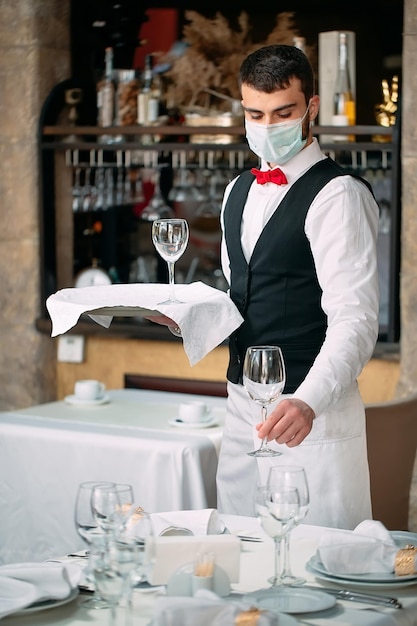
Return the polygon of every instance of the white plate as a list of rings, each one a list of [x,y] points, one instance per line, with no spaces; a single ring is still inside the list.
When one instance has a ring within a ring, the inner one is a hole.
[[[107,394],[102,397],[98,399],[93,400],[89,400],[81,399],[73,395],[69,395],[64,398],[65,402],[72,405],[92,406],[96,406],[105,404],[110,401],[110,397]]]
[[[356,580],[338,578],[334,576],[322,574],[316,571],[308,562],[306,566],[307,571],[311,572],[318,580],[332,583],[340,588],[364,589],[371,590],[392,590],[415,585],[417,584],[417,577],[411,580],[401,580],[389,582],[373,582],[365,580],[356,581]]]
[[[269,589],[261,590],[245,595],[245,599],[247,599],[254,603],[256,607],[278,612],[293,614],[322,611],[336,606],[337,599],[329,594],[319,590],[317,591],[300,587],[293,587],[285,586],[282,591],[278,590],[276,591]]]
[[[341,574],[329,572],[324,566],[316,553],[308,562],[309,568],[313,573],[323,575],[334,580],[339,580],[344,582],[349,581],[364,583],[397,585],[406,582],[417,583],[417,574],[397,576],[393,573],[383,573],[379,574],[375,573],[365,574]],[[417,545],[417,534],[404,531],[394,531],[390,533],[396,544],[401,548],[411,544]]]
[[[26,608],[15,613],[12,615],[25,615],[29,613],[39,612],[45,610],[55,608],[69,603],[75,599],[79,594],[79,588],[74,589],[68,597],[63,599],[54,599],[37,602],[31,605]]]
[[[200,429],[207,428],[220,425],[217,418],[212,418],[199,422],[184,422],[179,419],[170,419],[168,423],[172,426],[180,428],[189,429]]]

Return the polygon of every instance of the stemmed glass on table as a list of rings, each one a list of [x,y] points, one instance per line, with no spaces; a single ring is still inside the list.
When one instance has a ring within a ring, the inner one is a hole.
[[[131,537],[116,535],[110,538],[106,544],[106,546],[101,548],[96,557],[94,567],[94,576],[96,587],[100,594],[108,603],[110,607],[109,622],[109,626],[117,626],[117,606],[124,595],[127,595],[127,602],[128,618],[131,618],[132,602],[131,592],[132,590],[131,575],[136,565],[138,548],[136,540]]]
[[[266,345],[248,347],[245,356],[243,368],[243,384],[247,392],[252,400],[261,405],[262,411],[262,421],[265,422],[267,418],[267,405],[278,399],[284,389],[286,376],[283,356],[281,350],[278,346]],[[266,438],[264,438],[259,449],[247,453],[251,456],[260,457],[270,457],[282,455],[280,451],[275,450],[269,446]]]
[[[114,484],[108,482],[99,483],[96,481],[89,481],[79,484],[75,505],[74,518],[77,531],[83,540],[88,544],[89,550],[89,558],[87,567],[85,571],[86,579],[90,582],[94,583],[94,562],[96,551],[100,545],[104,545],[104,535],[103,531],[98,524],[94,516],[91,504],[92,492],[95,487],[110,487]],[[82,605],[89,608],[108,608],[108,603],[95,591],[91,597]]]
[[[255,592],[257,605],[261,607],[285,612],[288,588],[282,584],[281,575],[281,546],[284,538],[291,530],[295,524],[295,519],[299,510],[299,497],[297,489],[288,487],[261,486],[257,488],[256,501],[256,514],[265,532],[274,540],[275,548],[275,569],[271,587]]]
[[[282,465],[278,465],[270,468],[267,484],[270,488],[277,490],[279,488],[297,488],[299,497],[299,505],[298,512],[294,519],[294,526],[300,524],[307,514],[309,506],[309,491],[307,478],[304,468],[299,466]],[[284,551],[283,566],[280,579],[282,585],[301,585],[306,582],[304,578],[293,575],[291,570],[290,553],[290,533],[286,533],[284,540]],[[273,580],[269,579],[270,583]]]
[[[113,534],[121,534],[125,529],[128,519],[133,514],[134,500],[133,489],[131,485],[122,483],[116,483],[111,485],[97,486],[93,488],[91,499],[91,504],[94,517],[97,523],[104,532],[107,539]]]
[[[168,300],[158,304],[173,304],[182,302],[176,298],[174,286],[175,282],[174,277],[174,268],[175,262],[183,255],[188,243],[189,233],[188,222],[184,219],[156,219],[152,225],[152,241],[157,251],[163,259],[167,262],[168,266],[170,292]]]

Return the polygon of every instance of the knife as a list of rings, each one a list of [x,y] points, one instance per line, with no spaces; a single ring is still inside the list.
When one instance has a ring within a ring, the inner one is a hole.
[[[329,588],[304,585],[304,587],[313,590],[320,590],[336,597],[341,600],[356,602],[360,602],[399,609],[403,608],[402,605],[397,598],[381,596],[376,595],[350,591],[345,589]]]

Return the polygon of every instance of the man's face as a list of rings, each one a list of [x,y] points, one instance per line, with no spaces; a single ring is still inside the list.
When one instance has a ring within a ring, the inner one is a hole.
[[[307,107],[304,94],[301,89],[301,83],[299,79],[292,78],[288,88],[278,90],[272,93],[261,92],[245,84],[242,84],[241,91],[242,98],[241,102],[244,110],[245,118],[250,121],[266,125],[275,124],[297,119],[301,118],[305,115]],[[308,112],[303,123],[303,137],[308,136],[310,123],[317,116],[319,100],[318,96],[313,96],[310,100]]]

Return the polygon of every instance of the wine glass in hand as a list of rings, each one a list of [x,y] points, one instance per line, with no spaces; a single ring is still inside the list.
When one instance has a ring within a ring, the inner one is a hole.
[[[189,234],[188,224],[185,219],[156,219],[152,225],[152,240],[155,247],[160,256],[166,261],[168,265],[170,292],[169,299],[158,304],[172,304],[181,302],[175,296],[174,283],[175,285],[174,274],[174,267],[175,263],[182,255],[187,247]]]
[[[307,478],[304,468],[299,466],[282,465],[278,465],[270,468],[267,485],[273,489],[294,487],[298,490],[299,500],[299,507],[298,512],[294,519],[294,525],[300,524],[307,514],[309,506],[309,491]],[[281,576],[281,583],[285,585],[301,585],[306,582],[304,578],[293,575],[291,570],[290,553],[290,533],[286,533],[284,540],[284,545],[283,566]]]
[[[265,422],[267,418],[267,405],[273,402],[279,397],[283,390],[285,385],[285,368],[281,349],[277,346],[264,345],[262,346],[254,346],[248,347],[245,356],[243,368],[243,384],[247,392],[252,400],[261,405],[262,411],[262,421]],[[264,438],[259,449],[247,453],[251,456],[260,457],[270,457],[282,455],[280,451],[275,450],[269,446],[266,438]]]
[[[80,484],[78,488],[75,505],[74,516],[77,531],[84,541],[88,544],[89,550],[89,557],[87,566],[83,573],[87,581],[94,584],[94,561],[97,547],[104,542],[104,534],[94,517],[91,504],[92,490],[98,486],[104,487],[112,486],[114,483],[99,483],[96,481],[88,481]],[[90,608],[106,608],[110,605],[96,592],[82,605]]]

